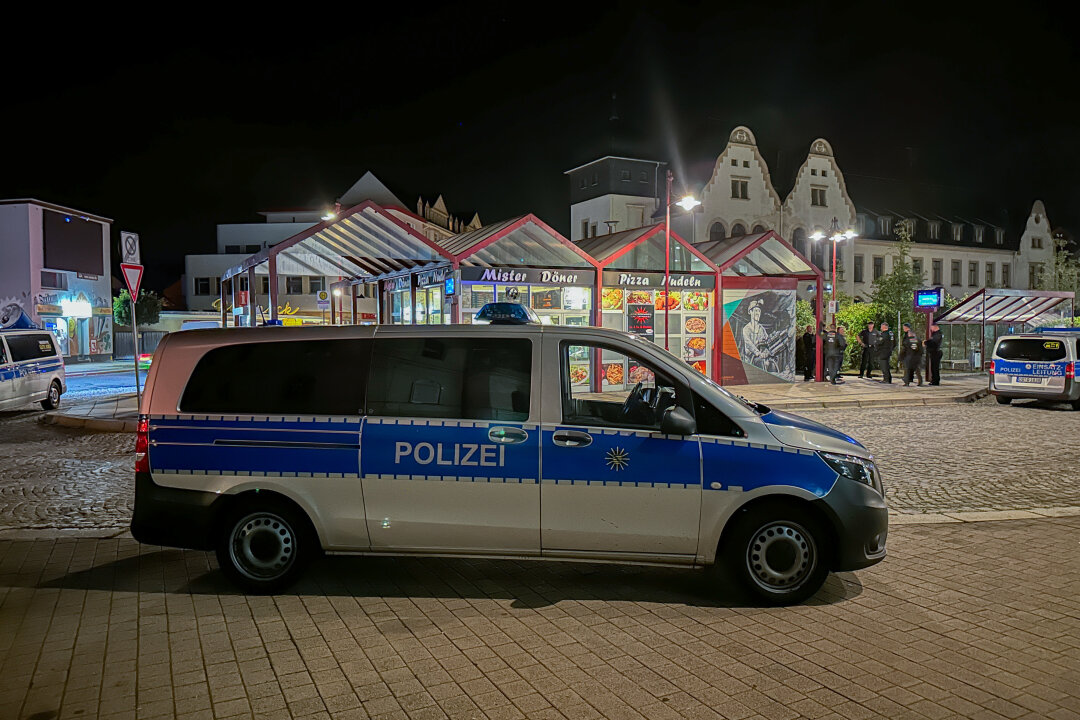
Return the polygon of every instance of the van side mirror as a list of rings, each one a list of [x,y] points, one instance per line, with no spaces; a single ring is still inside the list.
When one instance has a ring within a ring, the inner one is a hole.
[[[665,411],[661,424],[660,430],[663,434],[685,436],[693,435],[697,432],[696,421],[685,409],[679,406],[672,406]]]

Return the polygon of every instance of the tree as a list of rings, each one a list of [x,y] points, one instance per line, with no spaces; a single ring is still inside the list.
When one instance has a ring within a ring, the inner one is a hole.
[[[162,306],[162,301],[155,293],[141,289],[136,304],[136,318],[140,326],[152,325],[158,322]],[[113,316],[116,323],[122,326],[131,327],[131,297],[127,289],[123,289],[118,297],[113,300]]]
[[[1080,297],[1080,261],[1070,252],[1067,237],[1063,232],[1058,231],[1053,234],[1052,242],[1054,251],[1050,262],[1045,264],[1041,269],[1036,279],[1036,288],[1044,290],[1053,290],[1072,291]]]
[[[868,322],[877,323],[881,321],[883,313],[881,307],[874,303],[866,303],[850,301],[841,304],[836,315],[836,322],[838,326],[845,326],[847,333],[847,348],[845,354],[844,367],[858,367],[861,361],[862,348],[858,341],[858,335],[866,326]]]
[[[872,302],[879,307],[881,314],[879,321],[884,320],[892,324],[899,318],[900,322],[907,322],[914,328],[923,326],[923,317],[921,313],[916,313],[913,307],[915,290],[922,286],[924,281],[922,273],[916,273],[910,259],[910,253],[912,245],[910,220],[897,223],[895,232],[898,238],[896,249],[892,254],[893,262],[892,270],[875,281]]]

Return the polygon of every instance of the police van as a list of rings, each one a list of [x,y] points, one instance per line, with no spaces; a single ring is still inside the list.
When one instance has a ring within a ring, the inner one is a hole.
[[[1015,399],[1037,399],[1046,401],[1070,403],[1074,409],[1080,410],[1080,383],[1077,379],[1077,371],[1080,367],[1080,328],[1047,328],[1035,333],[1000,336],[996,342],[989,368],[989,390],[1000,404],[1009,404]]]
[[[831,570],[854,570],[875,564],[886,554],[887,512],[882,483],[872,455],[854,439],[820,424],[741,400],[649,341],[609,329],[528,324],[510,325],[402,326],[204,330],[169,334],[159,345],[146,383],[137,436],[133,536],[142,543],[216,551],[221,570],[249,592],[274,592],[291,584],[314,554],[406,554],[631,562],[686,566],[720,565],[766,603],[796,603],[816,593]]]
[[[58,350],[58,344],[51,332],[40,330],[2,330],[0,334],[0,410],[8,410],[38,401],[45,410],[53,410],[59,407],[62,394],[66,391],[65,369],[63,359]]]

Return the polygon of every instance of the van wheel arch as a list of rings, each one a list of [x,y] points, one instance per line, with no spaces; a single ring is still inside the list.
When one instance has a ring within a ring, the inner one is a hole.
[[[246,503],[256,500],[263,502],[279,503],[287,507],[305,522],[307,531],[320,549],[322,538],[306,510],[296,501],[284,494],[272,490],[252,489],[233,495],[224,495],[215,511],[212,525],[215,544],[227,530],[226,523],[235,511]]]
[[[780,512],[785,509],[793,509],[810,515],[826,533],[825,542],[826,547],[823,559],[830,570],[835,566],[838,555],[838,535],[835,525],[828,515],[811,502],[794,496],[769,495],[755,498],[738,507],[728,518],[718,541],[714,563],[721,566],[726,543],[730,541],[739,518],[753,511],[773,511]]]

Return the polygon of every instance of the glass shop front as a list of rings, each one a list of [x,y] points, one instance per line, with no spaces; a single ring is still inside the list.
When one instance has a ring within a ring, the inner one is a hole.
[[[543,324],[585,326],[591,323],[593,307],[592,299],[597,275],[593,269],[496,268],[478,267],[461,267],[460,272],[461,323],[471,324],[476,313],[485,303],[496,302],[519,303],[531,307],[540,317]]]

